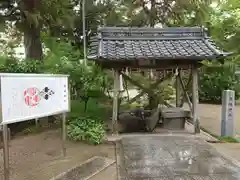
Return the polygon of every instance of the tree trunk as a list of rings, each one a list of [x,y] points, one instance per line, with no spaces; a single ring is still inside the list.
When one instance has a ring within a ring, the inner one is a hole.
[[[33,15],[37,13],[38,13],[38,9],[40,6],[41,1],[39,0],[23,0],[19,2],[19,6],[21,11],[22,30],[24,34],[24,39],[25,55],[26,59],[36,60],[40,60],[40,62],[43,58],[43,56],[42,45],[40,37],[41,25],[39,21],[39,18],[34,17]]]
[[[31,25],[28,23],[27,22],[24,28],[24,39],[25,55],[26,59],[37,60],[38,60],[42,61],[43,59],[42,43],[40,37],[40,27],[36,27],[36,25]]]
[[[150,15],[149,19],[150,17],[150,27],[154,27],[156,23],[157,16],[156,7],[156,0],[151,0],[151,4]]]
[[[147,109],[151,109],[150,110],[157,108],[159,101],[158,103],[158,99],[157,96],[148,95],[148,102],[149,100],[148,104],[149,103],[147,107]]]

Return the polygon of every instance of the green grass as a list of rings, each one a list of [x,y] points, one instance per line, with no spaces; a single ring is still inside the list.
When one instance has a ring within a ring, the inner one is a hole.
[[[90,99],[87,104],[87,108],[86,113],[84,110],[85,104],[83,101],[77,100],[73,100],[71,103],[71,111],[69,114],[71,119],[72,118],[76,118],[81,116],[85,116],[96,117],[104,121],[108,119],[111,115],[111,110],[112,106],[106,104],[106,100],[94,99]]]
[[[220,141],[224,142],[229,143],[239,143],[240,141],[236,138],[229,136],[219,136],[217,137]]]

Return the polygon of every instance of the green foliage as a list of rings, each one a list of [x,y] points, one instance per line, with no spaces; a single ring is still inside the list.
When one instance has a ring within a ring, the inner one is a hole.
[[[211,34],[218,45],[219,46],[225,50],[225,51],[234,52],[234,55],[229,58],[228,59],[239,65],[240,63],[239,52],[240,54],[239,36],[240,38],[240,1],[238,0],[225,0],[227,1],[222,1],[219,4],[211,14],[211,24],[209,27]]]
[[[107,120],[111,114],[112,112],[112,107],[111,105],[107,105],[108,99],[91,98],[88,103],[88,106],[86,112],[85,109],[85,104],[83,101],[77,100],[72,100],[71,103],[71,108],[70,119],[74,119],[79,117],[80,116],[84,116],[91,117],[94,119],[99,119],[103,122]]]
[[[71,140],[78,141],[85,141],[92,144],[100,144],[102,141],[104,137],[105,133],[104,122],[109,116],[109,114],[111,106],[108,107],[98,102],[100,100],[96,99],[91,99],[88,104],[88,107],[86,113],[84,110],[84,102],[78,101],[72,101],[71,106],[70,120],[69,121],[67,126],[68,130],[68,136]]]
[[[211,10],[210,4],[215,1],[211,0],[203,0],[205,1],[200,0],[180,1],[173,0],[171,1],[164,1],[160,3],[156,0],[138,0],[134,1],[130,0],[122,0],[122,4],[125,8],[126,6],[125,10],[127,18],[126,19],[127,23],[133,26],[144,26],[149,25],[152,27],[159,23],[163,25],[172,26],[186,26],[201,25],[205,23],[208,19],[209,13]]]
[[[48,72],[62,74],[69,74],[70,83],[72,98],[85,101],[87,107],[87,103],[90,98],[98,98],[106,95],[104,93],[108,87],[112,84],[112,78],[109,77],[106,72],[92,62],[88,62],[87,66],[83,65],[81,58],[83,57],[83,53],[79,50],[72,46],[70,42],[60,41],[55,38],[50,38],[47,36],[43,38],[46,45],[50,52],[47,55],[44,61],[45,72]]]
[[[221,136],[217,137],[221,142],[232,143],[239,143],[239,140],[236,138],[229,136]]]
[[[99,98],[103,96],[105,96],[105,91],[107,87],[108,89],[108,79],[109,79],[106,75],[100,68],[93,64],[88,66],[85,66],[85,65],[78,62],[71,62],[63,60],[62,61],[61,63],[56,65],[54,69],[54,73],[70,74],[70,82],[72,98],[75,99],[83,100],[85,102],[85,106],[87,109],[87,103],[90,98]]]
[[[173,99],[174,90],[173,85],[173,77],[171,78],[166,79],[162,82],[153,88],[152,86],[150,85],[155,83],[155,79],[154,81],[150,81],[149,76],[144,76],[140,74],[134,73],[136,74],[132,74],[132,78],[133,80],[138,82],[141,86],[145,88],[145,94],[147,94],[149,102],[150,103],[146,106],[150,108],[154,108],[158,105],[156,104],[165,104],[167,100],[169,100]],[[153,105],[150,105],[151,98],[153,102],[154,101]],[[155,107],[150,107],[150,106],[154,106]]]
[[[68,0],[50,0],[52,1],[44,0],[40,1],[36,0],[26,1],[17,1],[2,0],[1,2],[0,11],[1,9],[0,16],[0,23],[6,21],[15,21],[16,24],[19,29],[24,29],[24,25],[26,20],[29,24],[36,26],[40,26],[45,25],[44,27],[59,27],[59,26],[64,24],[66,27],[71,21],[72,23],[71,18],[73,15],[73,5],[72,1]]]
[[[222,91],[227,89],[234,90],[236,94],[235,95],[237,100],[240,96],[240,91],[239,82],[240,82],[239,78],[235,73],[235,68],[231,66],[225,65],[223,66],[206,66],[201,69],[199,82],[200,89],[199,90],[199,97],[201,102],[214,103],[221,103]]]
[[[72,120],[70,121],[67,127],[68,137],[73,140],[76,141],[85,141],[91,144],[99,144],[103,141],[105,133],[104,127],[103,123],[99,120],[84,116],[85,117],[80,117]]]
[[[8,57],[1,57],[0,55],[0,72],[9,73],[38,73],[42,72],[42,66],[43,66],[40,62],[34,61],[16,61],[16,59],[12,59]]]

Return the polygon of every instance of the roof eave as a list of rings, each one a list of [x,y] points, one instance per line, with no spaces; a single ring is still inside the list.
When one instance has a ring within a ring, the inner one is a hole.
[[[148,57],[136,58],[138,57],[130,58],[108,58],[101,56],[96,56],[98,55],[89,57],[89,59],[92,59],[102,61],[109,61],[107,60],[116,61],[127,61],[144,60],[148,60],[165,61],[185,61],[196,61],[211,60],[215,60],[221,57],[217,56],[198,56],[180,57]]]
[[[234,55],[234,52],[227,52],[223,53],[223,56],[226,57]]]

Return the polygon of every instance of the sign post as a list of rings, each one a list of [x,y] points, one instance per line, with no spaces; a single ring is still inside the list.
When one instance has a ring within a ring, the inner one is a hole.
[[[63,113],[62,126],[62,145],[63,155],[65,158],[66,154],[66,145],[65,147],[66,143],[66,113]]]
[[[231,90],[224,90],[222,94],[222,111],[221,128],[221,136],[234,136],[234,123],[235,99],[235,92]]]
[[[3,143],[4,147],[3,151],[4,161],[4,180],[9,180],[10,175],[9,166],[9,144],[10,134],[8,131],[8,124],[30,120],[37,119],[44,117],[60,114],[64,115],[63,116],[62,125],[62,143],[63,155],[66,156],[66,149],[65,145],[66,137],[66,113],[70,111],[70,99],[68,79],[68,75],[39,74],[24,74],[0,73],[0,97],[1,105],[0,116],[1,114],[0,124],[3,128]]]
[[[8,131],[8,127],[7,125],[3,125],[3,146],[4,162],[4,180],[9,180],[10,173],[9,168],[10,170],[9,163],[9,139],[11,139],[7,136],[9,135]]]

